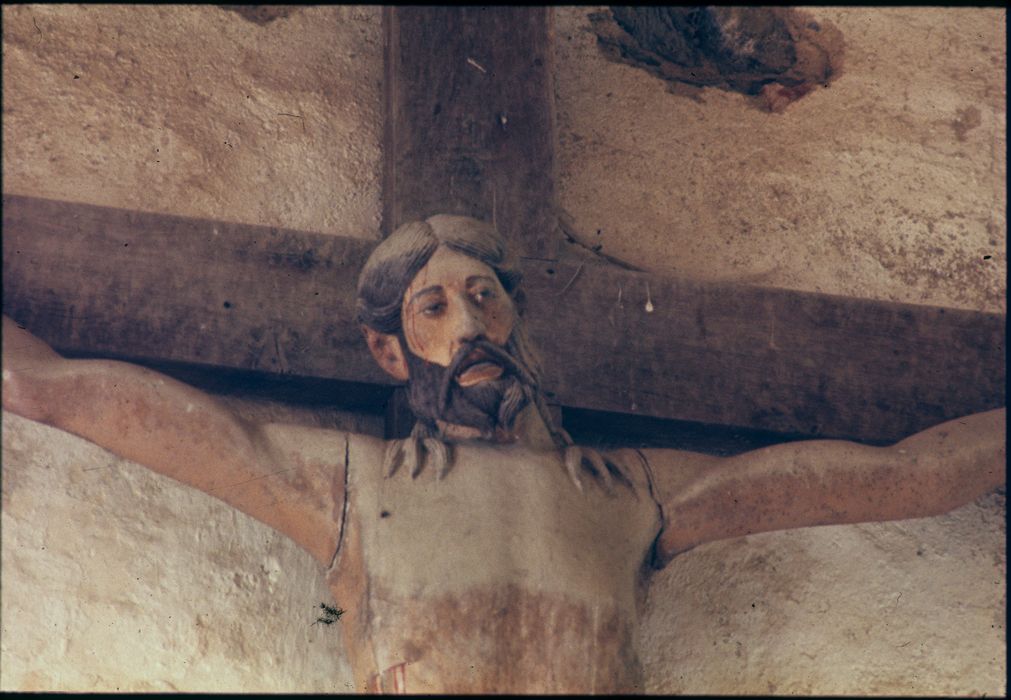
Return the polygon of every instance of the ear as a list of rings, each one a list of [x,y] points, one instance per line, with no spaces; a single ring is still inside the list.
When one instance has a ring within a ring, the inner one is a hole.
[[[407,381],[409,377],[409,371],[404,352],[397,336],[380,332],[362,324],[361,328],[365,335],[367,344],[375,360],[384,371],[399,381]]]

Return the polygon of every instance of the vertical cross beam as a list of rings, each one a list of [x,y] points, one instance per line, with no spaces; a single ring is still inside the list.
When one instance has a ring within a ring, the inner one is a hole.
[[[551,9],[546,7],[455,7],[403,6],[384,8],[385,96],[383,231],[386,236],[403,223],[440,213],[463,214],[494,222],[515,252],[526,257],[552,259],[556,256],[556,220],[554,210],[554,114],[551,51]],[[405,437],[413,424],[404,389],[396,389],[387,406],[387,438]]]
[[[554,114],[551,57],[551,8],[545,7],[402,6],[385,8],[386,112],[383,228],[387,234],[404,222],[440,213],[462,214],[493,221],[519,255],[552,259],[555,253],[554,176]]]

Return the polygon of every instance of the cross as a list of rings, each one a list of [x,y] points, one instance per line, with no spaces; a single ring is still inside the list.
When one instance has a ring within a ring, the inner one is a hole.
[[[574,430],[600,412],[799,436],[841,437],[871,442],[889,442],[944,420],[1003,405],[1005,315],[688,279],[621,268],[599,257],[577,256],[563,240],[555,199],[549,8],[405,7],[384,9],[387,54],[383,232],[405,221],[442,211],[490,218],[520,252],[530,302],[527,315],[532,338],[544,356],[549,401],[561,407]],[[259,376],[276,374],[353,383],[352,401],[379,410],[388,403],[392,435],[402,433],[410,419],[363,347],[351,310],[356,273],[373,245],[363,240],[234,223],[113,209],[4,194],[3,206],[4,310],[58,349],[76,355],[113,355],[161,365],[210,366]],[[561,301],[580,312],[559,317],[550,312]],[[335,349],[344,358],[338,367],[332,360]]]

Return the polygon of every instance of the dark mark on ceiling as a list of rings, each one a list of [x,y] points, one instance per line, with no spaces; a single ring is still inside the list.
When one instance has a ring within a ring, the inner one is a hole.
[[[819,86],[827,87],[840,74],[844,52],[843,34],[829,22],[817,21],[808,13],[786,7],[680,7],[660,6],[628,7],[612,6],[609,11],[591,13],[589,17],[600,47],[610,59],[639,67],[667,81],[672,92],[700,99],[702,87],[713,87],[742,93],[753,98],[756,107],[779,113],[788,105]]]
[[[218,5],[222,9],[235,12],[245,19],[256,24],[263,26],[277,19],[286,17],[302,9],[300,6],[282,5]]]

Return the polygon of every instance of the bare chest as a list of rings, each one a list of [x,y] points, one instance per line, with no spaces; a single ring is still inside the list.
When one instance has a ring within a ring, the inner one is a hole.
[[[359,613],[344,629],[356,673],[378,690],[549,692],[616,689],[635,690],[637,671],[629,646],[635,623],[636,581],[660,523],[644,477],[634,488],[620,487],[612,496],[590,483],[580,493],[569,481],[558,455],[506,448],[457,448],[453,469],[441,481],[428,469],[413,479],[406,469],[386,479],[373,464],[356,474],[353,458],[349,477],[346,531],[333,581],[336,593],[354,601]]]

